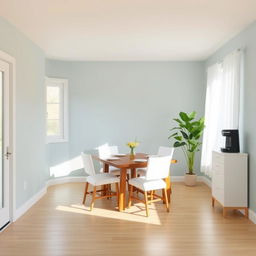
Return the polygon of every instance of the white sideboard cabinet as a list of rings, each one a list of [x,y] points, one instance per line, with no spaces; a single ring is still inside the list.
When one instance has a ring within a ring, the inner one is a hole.
[[[213,151],[212,160],[212,206],[214,207],[216,200],[223,206],[223,216],[226,217],[227,210],[232,209],[240,209],[244,210],[246,218],[248,218],[248,159],[248,155],[244,153],[225,153]]]

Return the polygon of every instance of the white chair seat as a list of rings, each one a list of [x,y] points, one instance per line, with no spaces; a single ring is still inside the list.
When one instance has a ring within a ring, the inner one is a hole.
[[[97,174],[93,176],[88,176],[87,178],[87,182],[94,186],[107,185],[105,184],[119,183],[119,178],[117,178],[114,174],[108,173],[100,173],[102,174]]]
[[[129,180],[129,184],[138,188],[144,191],[150,191],[155,190],[162,189],[166,188],[166,183],[161,179],[152,180],[148,180],[144,177],[140,177],[138,178],[134,178]]]
[[[137,175],[143,176],[147,176],[146,175],[147,168],[140,168],[138,169],[137,170]]]

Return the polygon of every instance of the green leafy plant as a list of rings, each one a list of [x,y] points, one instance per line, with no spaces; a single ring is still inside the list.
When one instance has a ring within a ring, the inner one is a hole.
[[[178,126],[171,129],[172,133],[168,138],[174,140],[174,142],[173,146],[177,148],[177,147],[181,147],[185,156],[188,168],[188,174],[194,175],[194,165],[195,153],[199,151],[200,151],[200,145],[202,144],[200,140],[201,137],[205,126],[204,123],[204,118],[200,118],[199,120],[195,120],[196,113],[195,111],[189,114],[182,112],[179,113],[180,120],[179,118],[172,119],[177,122]]]

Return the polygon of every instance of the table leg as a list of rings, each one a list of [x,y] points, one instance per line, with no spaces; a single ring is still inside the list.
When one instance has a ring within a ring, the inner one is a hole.
[[[124,211],[126,206],[126,182],[127,172],[127,168],[126,170],[125,168],[120,170],[120,184],[119,201],[119,211]]]
[[[136,178],[136,169],[135,168],[131,168],[131,178]],[[135,189],[135,187],[133,187],[133,192]]]
[[[172,194],[171,187],[171,183],[170,176],[168,176],[168,177],[164,179],[166,183],[166,187],[167,193],[168,202],[170,203],[171,197],[171,192]],[[165,204],[165,199],[164,202]]]
[[[106,193],[107,191],[107,187],[108,189],[107,185],[102,185],[101,188],[103,191],[101,193],[102,196],[104,196],[108,193]],[[105,163],[104,163],[103,167],[103,171],[104,173],[108,173],[109,171],[109,165]]]

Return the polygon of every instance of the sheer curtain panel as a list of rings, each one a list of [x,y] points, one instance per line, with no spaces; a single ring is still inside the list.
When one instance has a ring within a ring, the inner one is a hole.
[[[207,85],[205,111],[205,129],[203,139],[201,165],[201,172],[205,173],[208,176],[212,176],[211,170],[212,162],[212,150],[219,150],[223,145],[223,138],[221,134],[221,130],[226,129],[239,129],[240,89],[241,57],[242,53],[239,49],[224,58],[223,62],[215,64],[207,69]]]

